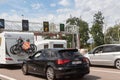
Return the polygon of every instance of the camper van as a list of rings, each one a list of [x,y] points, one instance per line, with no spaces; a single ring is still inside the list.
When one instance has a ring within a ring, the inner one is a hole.
[[[67,44],[66,40],[44,40],[40,41],[35,41],[35,45],[37,46],[37,50],[48,48],[61,48],[59,49],[63,48],[67,48]]]
[[[25,59],[31,54],[29,54],[30,52],[29,51],[33,52],[35,51],[35,48],[31,48],[34,49],[34,50],[29,49],[28,51],[26,50],[25,52],[22,48],[22,43],[28,39],[30,40],[30,48],[31,46],[34,47],[34,33],[30,32],[6,32],[8,31],[0,33],[0,64],[17,64],[22,63],[24,59]],[[21,44],[20,42],[19,40],[21,40]]]

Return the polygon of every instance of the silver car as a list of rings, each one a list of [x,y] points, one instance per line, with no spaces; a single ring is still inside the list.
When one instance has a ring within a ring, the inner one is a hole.
[[[95,48],[87,54],[84,55],[89,59],[91,65],[101,65],[114,66],[118,69],[120,69],[120,44],[105,44],[107,45],[102,45]]]

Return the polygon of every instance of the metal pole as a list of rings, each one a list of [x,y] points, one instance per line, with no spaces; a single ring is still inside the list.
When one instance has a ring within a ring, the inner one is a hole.
[[[120,40],[119,39],[119,27],[118,30],[118,44]]]
[[[76,33],[76,38],[77,42],[76,40],[77,45],[77,48],[80,49],[80,44],[79,33]]]
[[[75,42],[74,37],[75,37],[73,32],[72,37],[73,35],[72,42],[72,48],[75,48]]]

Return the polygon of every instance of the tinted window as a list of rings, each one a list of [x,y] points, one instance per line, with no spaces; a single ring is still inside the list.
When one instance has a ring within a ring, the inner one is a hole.
[[[38,51],[34,56],[35,59],[37,59],[41,57],[42,57],[42,52],[40,51]]]
[[[77,51],[72,50],[74,51],[70,50],[72,51],[68,50],[67,50],[65,51],[60,51],[59,53],[62,57],[66,59],[70,59],[76,57],[83,56]]]
[[[105,46],[103,49],[103,53],[110,52],[114,52],[115,51],[115,47],[113,46]]]
[[[55,58],[56,56],[55,52],[51,50],[45,50],[44,53],[47,58]]]
[[[48,48],[48,44],[45,44],[44,47],[44,49],[47,49]]]
[[[99,47],[95,49],[93,53],[95,54],[100,53],[104,52],[103,51],[103,47]]]
[[[115,48],[115,52],[116,52],[120,51],[120,46],[116,46]]]
[[[53,47],[56,48],[63,48],[64,47],[63,44],[54,44]]]

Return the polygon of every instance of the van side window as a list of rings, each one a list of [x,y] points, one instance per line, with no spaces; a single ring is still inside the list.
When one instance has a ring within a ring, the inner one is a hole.
[[[54,44],[53,47],[56,48],[64,48],[64,45],[62,44]]]
[[[44,49],[48,49],[48,44],[45,44],[44,47]]]

